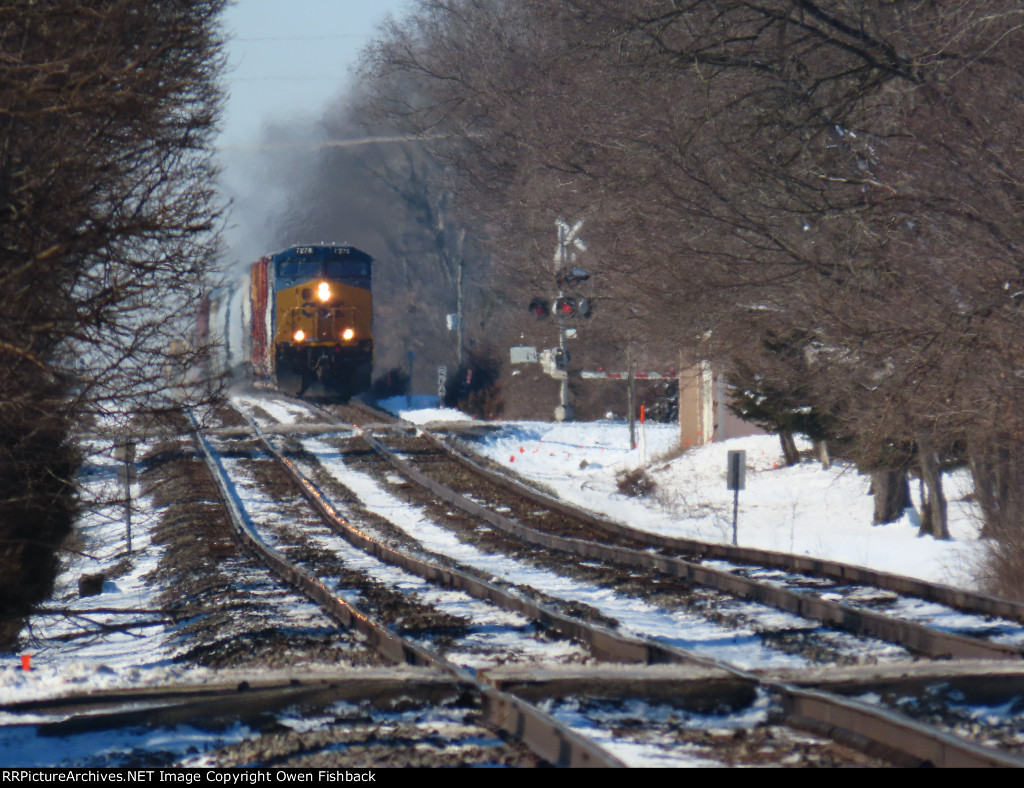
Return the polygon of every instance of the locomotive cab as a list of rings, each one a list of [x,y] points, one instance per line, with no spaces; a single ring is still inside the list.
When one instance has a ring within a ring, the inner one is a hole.
[[[272,341],[274,377],[281,388],[303,395],[309,390],[325,396],[347,398],[369,387],[372,371],[373,345],[372,322],[372,258],[350,245],[295,246],[269,258],[266,267],[268,290],[274,295],[267,303],[268,320]]]

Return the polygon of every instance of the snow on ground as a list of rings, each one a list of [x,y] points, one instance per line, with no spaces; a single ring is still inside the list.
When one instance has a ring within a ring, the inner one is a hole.
[[[663,459],[676,443],[676,427],[646,424],[640,449],[628,449],[628,425],[615,420],[590,423],[498,423],[488,436],[472,443],[472,448],[561,496],[617,520],[651,531],[723,542],[732,541],[732,495],[725,486],[726,451],[739,448],[747,450],[746,488],[739,497],[739,544],[814,555],[970,588],[971,571],[981,556],[978,515],[964,499],[971,486],[965,473],[945,476],[953,540],[946,542],[918,536],[916,514],[911,510],[896,524],[872,527],[868,479],[842,463],[827,472],[812,462],[785,469],[775,437],[750,437],[690,450],[672,459]],[[63,635],[86,628],[74,612],[98,607],[127,610],[152,608],[157,591],[148,587],[146,577],[159,560],[158,548],[149,542],[148,529],[158,516],[150,501],[138,498],[133,520],[132,568],[106,584],[101,597],[79,598],[76,581],[84,573],[106,571],[124,558],[125,526],[121,507],[116,502],[88,514],[80,524],[82,551],[64,556],[65,566],[48,609],[65,608],[72,615],[36,617],[20,651],[0,659],[0,703],[86,690],[214,679],[216,672],[174,666],[164,626],[105,634],[86,644],[64,645]],[[52,753],[23,730],[8,729],[0,739],[0,763],[53,763]],[[90,496],[117,498],[117,466],[108,449],[93,454],[81,474]],[[400,398],[385,404],[412,422],[467,421],[463,414],[435,407],[436,398]],[[658,487],[646,498],[630,498],[617,491],[617,475],[643,465]],[[172,732],[171,738],[194,743],[195,731]],[[31,654],[31,671],[22,670],[21,653]],[[113,613],[88,613],[92,617],[125,620]],[[300,414],[286,410],[278,415],[291,421]],[[69,751],[67,762],[82,761]],[[226,736],[246,736],[241,729]]]
[[[149,586],[146,578],[157,566],[162,550],[150,541],[150,530],[160,514],[133,483],[132,554],[127,556],[126,529],[122,491],[117,475],[119,463],[112,457],[112,447],[96,445],[78,473],[85,500],[99,501],[101,505],[88,511],[79,522],[77,550],[64,551],[54,594],[44,607],[51,612],[35,616],[23,634],[20,652],[0,659],[0,702],[9,703],[70,693],[131,686],[160,685],[176,681],[203,681],[212,678],[211,670],[187,669],[173,663],[165,623],[97,633],[89,639],[69,636],[96,628],[97,622],[116,627],[127,622],[162,618],[155,599],[161,589]],[[80,597],[77,580],[84,574],[108,573],[123,562],[130,564],[125,573],[104,581],[101,595]],[[26,763],[25,759],[7,760],[8,751],[23,753],[23,747],[4,737],[0,744],[0,763]],[[28,656],[30,670],[23,670],[22,657]],[[146,446],[139,446],[138,456],[145,454]]]
[[[768,723],[772,700],[763,689],[759,689],[755,702],[736,712],[717,714],[703,714],[682,710],[677,707],[633,699],[621,703],[593,702],[577,698],[549,699],[540,703],[543,709],[581,734],[593,740],[631,767],[707,768],[723,765],[704,754],[695,753],[693,745],[681,744],[674,739],[677,730],[732,730],[749,729]],[[669,732],[647,735],[647,740],[630,740],[627,731],[638,720],[666,726]]]
[[[397,396],[378,402],[378,406],[406,420],[416,424],[425,424],[437,422],[475,421],[472,417],[457,410],[448,408],[438,407],[438,400],[437,396],[415,395],[413,396]]]
[[[870,479],[848,464],[836,463],[827,471],[814,461],[785,468],[778,439],[773,436],[749,436],[688,450],[680,454],[676,451],[678,431],[674,425],[646,424],[639,448],[630,451],[628,426],[625,422],[606,420],[587,423],[520,422],[500,424],[489,436],[465,445],[568,500],[610,518],[647,531],[714,542],[731,543],[733,525],[733,493],[726,488],[726,452],[739,448],[747,452],[746,488],[739,494],[738,545],[819,557],[973,589],[973,575],[982,556],[979,513],[965,499],[972,487],[966,471],[944,475],[952,539],[948,541],[918,536],[919,514],[909,507],[899,522],[872,527],[873,502],[869,492]],[[630,497],[618,491],[619,475],[642,466],[657,487],[646,497]],[[911,489],[917,502],[916,484]]]
[[[571,642],[535,637],[536,627],[530,620],[457,590],[442,588],[404,570],[384,562],[354,546],[325,526],[315,527],[307,525],[304,532],[305,538],[320,551],[334,556],[347,568],[373,578],[381,584],[457,618],[462,617],[474,622],[470,631],[446,645],[446,656],[474,669],[486,668],[491,662],[530,661],[579,661],[588,656],[585,648]],[[258,525],[258,531],[264,542],[275,548],[278,543],[269,529],[272,525],[287,526],[290,511],[278,512],[273,498],[254,482],[239,484],[238,491],[245,510]],[[336,594],[357,607],[363,607],[362,593],[334,577],[320,576],[324,583]],[[226,463],[231,479],[245,479],[244,463],[227,459]],[[337,451],[325,446],[325,453],[337,455]],[[424,638],[425,644],[432,647],[429,638]]]
[[[381,487],[367,474],[351,469],[337,458],[338,452],[320,439],[309,439],[302,442],[303,447],[318,457],[329,474],[356,495],[366,509],[382,517],[418,540],[427,551],[447,556],[465,564],[487,572],[513,585],[529,586],[557,598],[583,603],[620,622],[620,628],[626,633],[655,638],[669,645],[689,650],[749,668],[796,667],[807,664],[802,658],[771,649],[750,629],[731,629],[692,612],[667,610],[644,602],[633,597],[504,555],[487,553],[470,544],[462,542],[449,530],[434,523],[421,507],[403,502]],[[791,626],[800,624],[800,619],[781,613],[787,617]],[[343,503],[335,500],[334,505],[340,507]]]

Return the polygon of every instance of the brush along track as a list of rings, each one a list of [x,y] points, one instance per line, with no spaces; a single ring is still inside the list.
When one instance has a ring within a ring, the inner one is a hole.
[[[914,742],[907,745],[910,757],[940,765],[990,764],[1021,765],[1014,758],[995,753],[940,733],[926,726],[917,726],[901,717],[851,701],[845,701],[819,693],[807,692],[780,685],[776,682],[761,682],[780,694],[791,718],[799,725],[823,731],[830,730],[841,738],[848,737],[854,740],[865,737],[876,742]],[[755,683],[756,677],[712,660],[694,656],[694,661],[723,668],[734,675]],[[851,734],[832,729],[839,724],[847,725],[855,732]]]

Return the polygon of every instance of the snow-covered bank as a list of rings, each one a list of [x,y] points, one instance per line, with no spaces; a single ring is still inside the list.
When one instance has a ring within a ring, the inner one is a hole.
[[[746,488],[739,495],[738,541],[741,545],[820,557],[972,589],[984,546],[979,540],[980,520],[978,511],[967,499],[972,487],[966,471],[944,475],[952,539],[948,541],[918,536],[918,515],[912,508],[896,523],[873,527],[869,478],[845,463],[835,463],[829,471],[812,461],[786,468],[777,437],[751,436],[691,449],[668,460],[658,459],[676,454],[678,430],[674,425],[646,424],[639,449],[630,450],[628,424],[618,421],[604,420],[586,423],[519,422],[497,424],[494,432],[468,446],[531,481],[545,486],[567,500],[624,523],[653,532],[717,542],[731,542],[733,494],[725,487],[726,455],[731,448],[747,451]],[[619,475],[642,466],[657,487],[646,497],[630,497],[618,492]],[[443,420],[446,413],[463,420],[465,415],[452,411],[406,409],[404,399],[383,403],[413,423]],[[917,501],[916,484],[911,491]]]

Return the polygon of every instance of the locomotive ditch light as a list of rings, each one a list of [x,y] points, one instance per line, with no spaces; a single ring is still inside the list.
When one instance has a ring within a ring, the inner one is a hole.
[[[547,300],[539,297],[531,299],[528,309],[529,312],[539,319],[545,319],[550,313],[550,308]]]
[[[303,342],[305,338],[305,334],[303,330],[299,329],[294,333],[293,338],[296,343],[299,343]]]
[[[348,341],[354,338],[355,334],[354,329],[350,328],[345,328],[341,335],[343,340]]]
[[[331,290],[328,282],[320,282],[317,289],[317,297],[322,302],[326,302],[330,300],[331,296]]]

